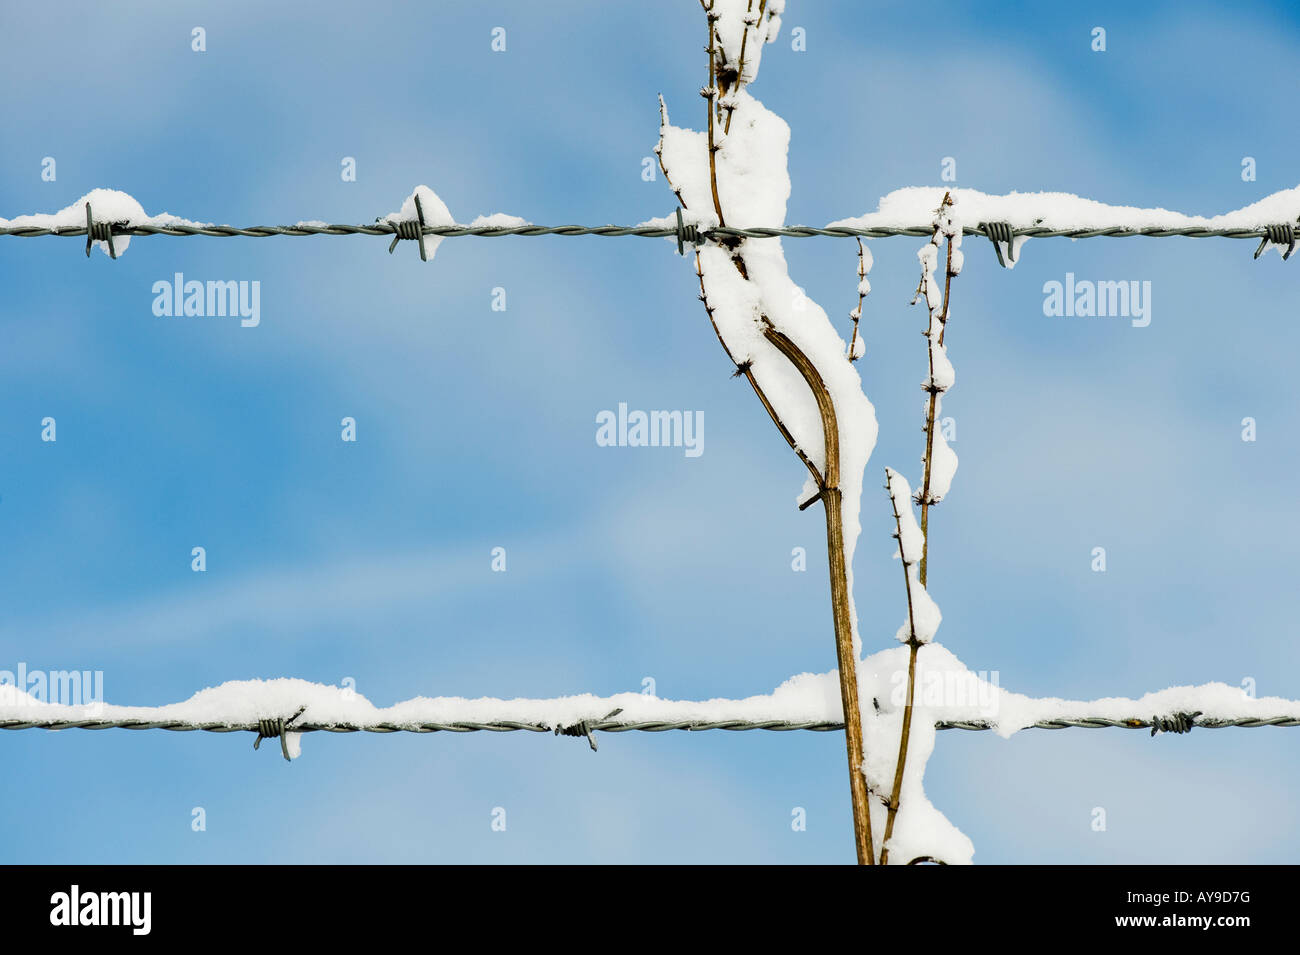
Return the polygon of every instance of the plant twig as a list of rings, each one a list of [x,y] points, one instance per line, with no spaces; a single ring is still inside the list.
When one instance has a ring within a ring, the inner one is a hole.
[[[737,362],[718,328],[714,315],[715,310],[708,300],[700,259],[700,254],[697,250],[696,255],[697,274],[700,286],[700,300],[703,304],[718,339],[728,357],[737,367],[736,375],[743,375],[748,381],[765,409],[784,438],[808,469],[819,491],[826,485],[819,470],[803,449],[798,446],[793,436],[765,394],[752,370],[752,365],[749,361]]]
[[[928,582],[928,524],[933,456],[933,440],[939,392],[934,388],[934,348],[927,348],[930,374],[927,384],[929,398],[925,428],[926,445],[922,486],[917,497],[922,511],[920,523],[923,540],[923,550],[919,568],[919,579],[923,586]],[[937,317],[930,307],[927,297],[927,308],[930,313],[930,322],[926,332],[927,340],[935,334],[936,316],[938,320],[938,344],[942,345],[946,326],[953,274],[952,240],[950,235],[947,242],[944,295],[940,313]],[[952,202],[951,193],[946,193],[937,214],[935,231],[930,243],[937,248],[942,230],[940,223]],[[923,275],[922,286],[929,280]]]
[[[719,225],[726,226],[719,197],[716,164],[716,152],[718,147],[715,141],[715,100],[718,94],[716,83],[716,48],[715,44],[717,15],[713,12],[715,0],[710,0],[706,7],[701,0],[705,10],[709,29],[709,45],[707,49],[709,56],[709,79],[708,86],[700,92],[705,99],[708,107],[707,141],[712,197]]]
[[[742,35],[742,42],[736,74],[734,90],[738,91],[744,81],[744,72],[746,57],[746,51],[750,27],[753,26],[756,31],[764,16],[767,0],[760,0],[759,12],[757,18],[751,18],[750,14],[753,6],[753,0],[748,0]],[[729,133],[734,105],[726,106],[726,120],[724,126],[724,135]]]
[[[914,697],[916,664],[920,642],[917,638],[910,568],[913,564],[907,560],[902,537],[901,515],[888,473],[886,468],[887,484],[896,525],[895,537],[899,543],[899,556],[903,567],[908,608],[909,638],[909,664],[906,696],[895,775],[890,796],[886,804],[887,812],[886,825],[882,843],[881,864],[888,865],[889,844],[899,806],[909,744]]]
[[[670,175],[663,157],[664,133],[668,123],[667,108],[661,93],[658,98],[660,115],[660,136],[654,151],[665,180],[673,191],[677,198],[683,210],[687,209],[687,205],[678,186],[674,184]]]
[[[952,202],[950,193],[946,193],[936,214],[935,230],[930,242],[937,249],[941,235],[946,238],[947,246],[944,293],[940,312],[936,314],[930,303],[929,286],[933,272],[925,262],[917,296],[925,295],[929,322],[926,333],[929,374],[926,385],[929,396],[925,428],[926,438],[923,485],[918,496],[921,507],[921,553],[918,571],[918,584],[926,587],[928,559],[928,513],[933,465],[934,427],[941,389],[935,381],[935,345],[942,347],[949,307],[954,266],[952,224],[946,213]],[[921,642],[917,637],[910,567],[902,542],[901,514],[891,489],[891,496],[907,590],[909,630],[909,658],[907,687],[894,780],[887,808],[886,827],[882,847],[881,864],[888,864],[888,848],[899,806],[910,740],[917,659]]]
[[[865,249],[859,236],[858,241],[858,302],[857,307],[849,313],[853,323],[852,335],[847,356],[851,362],[857,360],[856,349],[859,332],[859,324],[863,309],[865,296],[869,291],[869,285],[866,278],[867,272],[865,261]]]

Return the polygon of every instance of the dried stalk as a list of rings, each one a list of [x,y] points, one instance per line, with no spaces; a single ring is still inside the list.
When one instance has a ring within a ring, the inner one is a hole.
[[[842,518],[842,493],[839,487],[839,433],[833,401],[821,375],[806,354],[763,315],[765,337],[800,371],[816,400],[821,418],[826,456],[824,477],[797,443],[759,385],[748,361],[737,363],[738,373],[744,374],[783,437],[808,468],[817,487],[826,515],[829,571],[841,693],[845,722],[856,852],[859,864],[875,865],[864,764],[865,758],[858,694],[856,659],[852,639],[852,628]],[[702,93],[708,105],[708,144],[711,193],[719,224],[725,224],[717,183],[715,128],[715,103],[717,95],[716,20],[712,2],[701,2],[709,21],[709,85]],[[703,301],[717,336],[723,341],[707,298],[699,252],[696,261]],[[733,251],[732,262],[742,277],[748,279],[748,269],[741,252]],[[723,340],[724,350],[735,363],[735,359]]]
[[[765,337],[795,365],[814,394],[822,421],[826,454],[826,480],[818,487],[827,522],[828,559],[842,704],[844,714],[858,864],[875,865],[866,779],[864,770],[865,750],[861,726],[856,660],[853,644],[842,519],[842,493],[839,487],[839,446],[837,418],[829,391],[815,366],[796,344],[766,320]]]

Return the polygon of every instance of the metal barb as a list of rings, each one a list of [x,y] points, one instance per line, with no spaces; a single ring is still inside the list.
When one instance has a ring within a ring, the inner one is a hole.
[[[88,201],[85,205],[86,217],[86,247],[85,251],[86,257],[90,257],[94,241],[106,241],[110,256],[114,261],[117,257],[113,238],[113,230],[112,223],[106,222],[96,222],[93,217],[91,205]]]
[[[575,737],[586,737],[592,751],[597,752],[598,746],[595,738],[592,734],[593,724],[603,723],[608,721],[623,711],[621,707],[613,710],[599,720],[582,720],[577,723],[565,726],[557,726],[554,731],[557,736],[561,735]]]
[[[1015,230],[1006,222],[988,222],[980,224],[979,228],[989,239],[993,244],[998,263],[1002,268],[1008,268],[1007,261],[1014,263],[1014,246]],[[1004,241],[1007,246],[1007,251],[1005,261],[1001,246]]]
[[[420,257],[422,261],[428,261],[423,241],[424,230],[426,226],[420,198],[417,193],[414,197],[417,215],[417,220],[389,221],[393,228],[394,236],[388,251],[391,255],[400,240],[418,240]]]
[[[1175,713],[1168,717],[1152,716],[1151,736],[1154,737],[1159,732],[1182,734],[1189,733],[1195,725],[1195,719],[1203,714],[1201,710],[1190,713],[1182,712]]]
[[[307,706],[303,705],[288,719],[281,718],[261,719],[257,721],[257,729],[258,735],[254,743],[254,750],[260,749],[260,743],[264,738],[268,739],[278,737],[281,742],[282,755],[286,761],[292,761],[288,749],[286,731],[289,726],[305,712]]]
[[[1258,259],[1270,243],[1287,246],[1286,251],[1282,253],[1283,261],[1287,260],[1294,253],[1296,245],[1296,238],[1295,227],[1289,223],[1265,226],[1265,234],[1255,252],[1253,258]]]
[[[681,207],[676,209],[676,229],[677,251],[679,255],[685,255],[684,243],[689,243],[693,245],[698,245],[700,241],[697,225],[684,225]]]

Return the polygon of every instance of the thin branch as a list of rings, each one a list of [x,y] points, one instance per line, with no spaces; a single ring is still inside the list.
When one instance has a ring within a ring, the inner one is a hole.
[[[861,237],[857,238],[858,247],[858,305],[850,314],[853,323],[852,336],[848,351],[848,357],[850,361],[857,361],[856,348],[859,332],[859,324],[863,309],[865,296],[869,287],[866,281],[867,270],[865,264],[865,252]]]
[[[803,449],[799,447],[791,433],[765,394],[752,370],[752,363],[748,360],[738,363],[719,330],[714,317],[714,308],[709,304],[701,264],[699,250],[696,254],[697,273],[701,292],[700,297],[718,339],[728,357],[737,367],[736,375],[744,375],[780,433],[808,469],[819,491],[825,487],[825,482],[820,472]]]
[[[901,791],[909,745],[914,699],[916,664],[920,643],[917,637],[912,589],[911,564],[907,559],[902,537],[901,516],[887,470],[887,486],[896,523],[895,537],[899,543],[899,556],[903,567],[908,608],[909,638],[909,662],[906,698],[900,736],[900,741],[893,785],[887,804],[887,815],[885,831],[882,843],[881,864],[888,865],[889,844],[900,803]],[[904,506],[911,506],[909,501]]]
[[[735,87],[737,92],[744,82],[744,71],[746,59],[746,52],[750,27],[753,26],[756,33],[758,25],[762,22],[766,6],[768,0],[760,0],[759,12],[756,20],[750,17],[754,0],[748,0],[742,35],[742,44],[737,69]],[[734,108],[734,103],[726,108],[727,113],[724,128],[724,135],[729,133],[732,115]]]
[[[660,116],[660,135],[659,140],[654,150],[662,173],[666,181],[676,196],[683,211],[687,208],[686,204],[679,187],[674,184],[670,175],[663,157],[664,133],[668,124],[666,105],[662,94],[658,96]]]
[[[933,387],[934,365],[934,352],[931,346],[928,350],[929,370],[930,374],[928,383],[929,397],[925,430],[926,436],[923,481],[919,495],[923,549],[919,570],[919,579],[923,586],[928,582],[928,524],[933,457],[933,443],[936,414],[939,394]],[[945,276],[945,286],[941,312],[938,316],[938,344],[942,346],[948,313],[952,278],[952,239],[948,236]],[[939,222],[952,204],[951,194],[946,192],[938,212],[935,231],[930,243],[937,247],[941,229]],[[934,334],[935,314],[929,307],[927,297],[927,308],[930,312],[930,322],[926,334],[928,339]],[[923,275],[922,284],[929,280]]]
[[[714,102],[718,92],[716,85],[715,40],[716,33],[715,24],[718,16],[713,13],[714,1],[710,0],[707,6],[700,0],[705,9],[709,31],[709,45],[707,49],[709,56],[709,85],[701,92],[705,99],[708,107],[707,141],[712,197],[719,225],[726,226],[719,197],[716,165],[715,120],[715,109]]]
[[[928,513],[933,465],[934,427],[941,390],[935,382],[935,346],[941,347],[949,309],[952,279],[955,274],[953,267],[953,238],[950,220],[945,227],[946,211],[952,204],[950,193],[946,193],[936,215],[935,230],[930,243],[937,248],[940,236],[945,236],[947,242],[944,292],[941,309],[937,316],[930,303],[929,284],[934,278],[927,260],[923,260],[922,278],[918,287],[918,296],[925,294],[929,323],[926,333],[929,374],[926,385],[929,396],[925,428],[926,438],[923,485],[919,495],[921,510],[921,552],[918,579],[920,586],[926,586],[928,561]],[[911,565],[903,547],[900,511],[891,486],[891,501],[896,522],[900,556],[904,571],[907,591],[909,630],[909,657],[907,687],[893,787],[887,806],[887,819],[881,859],[882,864],[888,863],[888,844],[900,804],[901,792],[910,740],[917,659],[920,643],[917,636],[912,588]]]

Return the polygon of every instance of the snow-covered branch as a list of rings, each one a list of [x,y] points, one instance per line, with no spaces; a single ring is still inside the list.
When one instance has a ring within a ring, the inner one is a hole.
[[[859,513],[863,472],[877,435],[874,411],[849,360],[848,349],[825,314],[791,281],[779,240],[720,237],[698,249],[695,259],[702,300],[726,354],[744,375],[777,428],[810,471],[799,497],[801,510],[819,498],[825,512],[832,611],[849,766],[858,861],[874,863],[863,753],[863,736],[855,670],[862,649],[852,597],[852,556],[860,530]],[[708,27],[708,84],[700,91],[707,105],[704,133],[674,127],[661,97],[658,156],[684,211],[706,226],[743,226],[783,221],[790,185],[787,167],[789,126],[750,95],[745,85],[758,74],[760,44],[774,38],[784,0],[765,0],[755,13],[753,0],[701,0]]]

